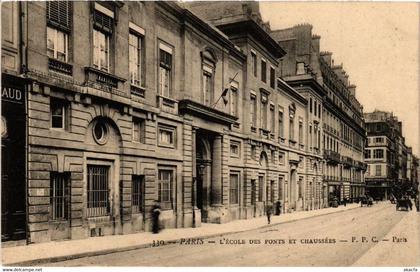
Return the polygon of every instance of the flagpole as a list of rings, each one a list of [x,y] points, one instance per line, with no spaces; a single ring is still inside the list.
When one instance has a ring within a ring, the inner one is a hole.
[[[222,93],[217,100],[213,105],[212,108],[215,108],[217,104],[222,97],[226,95],[225,93],[224,95],[225,90],[227,94],[228,89],[229,90],[228,88],[224,88],[222,92]],[[239,71],[237,72],[236,73],[233,78],[230,79],[228,84],[230,85],[234,79],[235,79],[239,72]]]

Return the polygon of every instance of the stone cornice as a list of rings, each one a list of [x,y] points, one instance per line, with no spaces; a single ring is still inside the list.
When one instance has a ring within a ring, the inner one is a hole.
[[[207,120],[212,120],[219,123],[227,125],[232,125],[239,119],[236,117],[221,111],[212,108],[199,103],[188,99],[183,100],[179,101],[178,105],[180,114],[188,113],[192,115],[202,117]]]

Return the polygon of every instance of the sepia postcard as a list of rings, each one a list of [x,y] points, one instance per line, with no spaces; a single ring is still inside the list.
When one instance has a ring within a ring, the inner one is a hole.
[[[88,268],[98,271],[205,267],[283,269],[328,269],[420,271],[420,253],[419,178],[420,174],[419,69],[420,5],[414,2],[145,1],[1,1],[1,263],[3,271],[79,270]]]

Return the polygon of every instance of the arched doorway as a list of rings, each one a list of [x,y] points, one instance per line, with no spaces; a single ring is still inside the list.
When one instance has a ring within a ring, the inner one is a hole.
[[[195,172],[196,179],[196,204],[197,208],[201,210],[201,218],[203,222],[207,222],[207,211],[210,205],[211,195],[211,171],[212,167],[211,152],[211,146],[209,141],[207,137],[201,135],[197,135],[196,144],[196,174]]]
[[[104,116],[97,116],[89,123],[85,138],[84,163],[84,176],[85,214],[90,237],[114,234],[121,234],[123,221],[121,211],[121,203],[123,195],[123,182],[120,182],[120,157],[122,145],[122,140],[120,131],[117,125],[111,118]]]

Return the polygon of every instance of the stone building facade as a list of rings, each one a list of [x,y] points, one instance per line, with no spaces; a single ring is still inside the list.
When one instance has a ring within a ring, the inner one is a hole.
[[[408,187],[411,173],[409,170],[412,163],[412,154],[410,154],[410,148],[406,146],[404,137],[402,134],[402,122],[391,112],[386,112],[377,110],[369,113],[365,113],[366,127],[368,139],[368,143],[365,154],[365,159],[368,164],[368,170],[366,174],[366,184],[369,194],[379,199],[388,199],[394,192],[397,187]]]
[[[262,22],[257,2],[230,3],[199,3],[183,4],[171,2],[17,2],[4,5],[12,11],[2,18],[3,35],[2,42],[2,129],[2,152],[12,150],[20,160],[8,159],[9,165],[2,165],[2,171],[9,169],[9,176],[20,183],[19,191],[2,190],[2,200],[21,196],[2,212],[3,241],[26,237],[29,243],[150,231],[150,211],[154,201],[159,201],[162,209],[160,220],[165,228],[199,227],[201,222],[218,223],[263,216],[267,205],[282,204],[282,212],[317,209],[328,205],[328,182],[322,177],[328,166],[324,159],[325,142],[326,106],[325,101],[327,92],[324,86],[312,78],[282,79],[286,53],[267,23]],[[219,13],[231,14],[230,19],[211,17]]]
[[[329,200],[336,198],[341,202],[345,199],[356,200],[364,193],[364,173],[366,169],[363,155],[366,140],[363,117],[363,108],[356,98],[355,86],[350,83],[342,65],[335,65],[330,52],[320,52],[320,36],[312,34],[312,25],[304,24],[285,29],[272,31],[271,35],[289,53],[281,60],[280,76],[288,83],[298,91],[304,94],[309,101],[308,110],[308,116],[316,117],[308,121],[309,131],[309,138],[314,138],[311,145],[312,155],[317,161],[323,161],[323,185]]]

